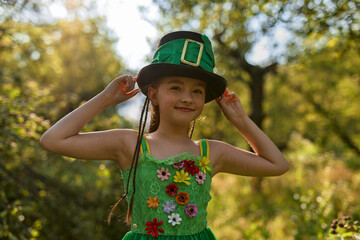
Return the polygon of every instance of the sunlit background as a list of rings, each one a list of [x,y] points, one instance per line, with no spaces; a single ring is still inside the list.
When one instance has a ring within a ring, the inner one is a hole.
[[[359,232],[360,208],[360,110],[360,25],[359,2],[354,0],[344,1],[279,1],[229,0],[217,1],[140,0],[136,1],[94,0],[0,0],[0,239],[121,239],[129,228],[125,225],[126,203],[121,203],[109,227],[106,222],[110,209],[123,193],[121,171],[115,163],[108,161],[87,161],[60,156],[46,151],[38,143],[39,138],[51,125],[101,91],[117,76],[125,74],[136,76],[141,68],[150,63],[158,41],[165,33],[181,30],[192,30],[204,33],[212,40],[216,61],[215,72],[226,78],[230,89],[238,94],[246,111],[254,122],[268,135],[283,152],[291,166],[289,172],[279,177],[263,178],[219,174],[213,178],[212,198],[208,208],[208,224],[220,240],[247,239],[251,240],[274,239],[306,240],[319,239],[354,239]],[[196,124],[193,138],[218,139],[251,151],[245,140],[223,116],[217,105],[211,102],[207,104],[201,117]],[[84,132],[120,128],[136,129],[144,97],[139,94],[127,102],[107,108],[84,127]]]

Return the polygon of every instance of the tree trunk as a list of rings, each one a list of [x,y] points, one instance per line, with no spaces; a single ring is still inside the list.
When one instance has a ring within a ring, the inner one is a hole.
[[[253,66],[252,68],[251,66],[251,71],[247,73],[249,73],[251,77],[251,82],[249,83],[251,92],[251,110],[250,117],[255,124],[261,129],[262,129],[263,122],[264,116],[263,108],[264,96],[264,71],[261,69],[257,67]],[[261,177],[253,177],[251,183],[252,189],[254,193],[262,193],[262,184],[263,178]]]

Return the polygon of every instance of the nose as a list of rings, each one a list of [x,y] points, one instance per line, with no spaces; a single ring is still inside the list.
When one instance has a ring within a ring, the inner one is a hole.
[[[193,100],[192,97],[191,93],[188,91],[184,91],[181,97],[181,102],[186,103],[192,103]]]

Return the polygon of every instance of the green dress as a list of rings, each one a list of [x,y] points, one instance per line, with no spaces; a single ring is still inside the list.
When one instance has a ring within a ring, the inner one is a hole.
[[[210,229],[207,225],[207,205],[211,198],[210,192],[211,182],[211,176],[213,169],[209,159],[209,146],[207,140],[199,140],[201,156],[196,156],[187,152],[162,160],[152,157],[146,137],[144,136],[142,140],[141,153],[138,162],[136,182],[136,190],[135,194],[132,214],[131,231],[124,236],[123,240],[167,239],[168,240],[212,240],[216,238]],[[133,170],[131,174],[127,199],[129,205],[131,199],[133,187],[132,188]],[[122,171],[125,190],[126,188],[130,169]]]

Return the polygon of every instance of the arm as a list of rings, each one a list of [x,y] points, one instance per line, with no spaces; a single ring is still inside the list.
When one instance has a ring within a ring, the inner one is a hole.
[[[214,148],[215,161],[214,168],[214,176],[216,172],[224,172],[241,175],[252,176],[271,176],[280,175],[284,173],[288,170],[289,166],[286,160],[280,151],[276,146],[261,129],[259,129],[253,121],[246,114],[243,109],[239,99],[235,93],[231,93],[227,90],[218,103],[227,119],[231,122],[249,143],[255,152],[256,153],[249,152],[235,147],[223,142],[217,141],[211,141],[210,149]]]
[[[79,133],[84,126],[97,114],[107,107],[127,100],[136,95],[139,91],[138,89],[131,91],[134,87],[134,82],[131,76],[123,76],[115,79],[100,93],[87,102],[64,117],[43,134],[39,141],[41,145],[48,150],[59,154],[82,159],[95,159],[118,160],[123,154],[127,155],[126,152],[131,138],[136,139],[136,134],[130,130],[114,130],[85,133]]]

